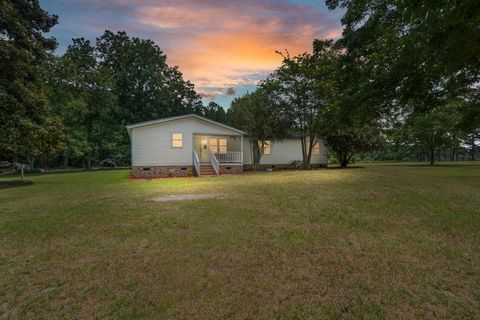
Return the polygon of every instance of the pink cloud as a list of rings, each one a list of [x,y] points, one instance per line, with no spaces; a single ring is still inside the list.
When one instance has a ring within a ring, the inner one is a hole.
[[[135,22],[131,28],[135,34],[146,34],[155,41],[167,55],[169,64],[178,65],[185,78],[195,84],[200,95],[207,98],[226,93],[227,88],[256,84],[260,78],[275,69],[281,62],[281,57],[274,51],[288,49],[292,55],[310,50],[314,38],[338,38],[341,34],[340,22],[335,14],[322,12],[320,8],[312,5],[303,5],[282,0],[106,0],[101,2],[89,0],[83,4],[91,4],[100,10],[126,14]]]

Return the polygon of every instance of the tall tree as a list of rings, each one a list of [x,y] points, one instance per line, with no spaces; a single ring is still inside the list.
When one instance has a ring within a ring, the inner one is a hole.
[[[342,21],[345,27],[341,41],[351,55],[366,61],[370,74],[367,87],[378,99],[377,104],[386,103],[392,108],[413,105],[416,110],[422,112],[437,108],[439,104],[447,104],[449,100],[464,95],[465,91],[472,89],[478,93],[478,82],[480,78],[480,2],[473,0],[456,1],[358,0],[325,0],[330,9],[342,8],[345,12]],[[480,110],[477,99],[477,107],[469,110],[474,112],[469,118],[476,119],[476,128],[480,123]]]
[[[96,42],[95,46],[84,38],[74,39],[64,55],[58,58],[52,56],[44,68],[45,80],[49,90],[49,99],[55,113],[63,118],[68,130],[68,143],[63,152],[65,166],[67,166],[69,158],[84,155],[86,159],[86,166],[90,168],[94,159],[114,158],[128,162],[130,151],[129,137],[125,129],[126,124],[170,116],[191,113],[202,114],[203,110],[199,96],[195,92],[192,84],[183,80],[182,75],[177,68],[168,66],[164,54],[152,41],[129,37],[125,32],[113,33],[107,30]]]
[[[40,7],[39,2],[35,0],[0,1],[0,71],[0,131],[0,158],[14,160],[21,158],[25,159],[33,150],[44,151],[45,144],[43,139],[47,136],[52,137],[57,131],[61,124],[58,118],[51,117],[43,85],[39,78],[39,64],[45,60],[47,53],[56,48],[56,42],[54,38],[48,38],[44,36],[57,22],[57,16],[51,15]],[[58,140],[53,138],[47,149],[55,147],[54,143]]]
[[[450,140],[456,136],[456,130],[458,122],[458,114],[453,106],[449,106],[447,107],[438,107],[423,113],[414,113],[408,117],[405,125],[406,133],[406,138],[410,141],[412,145],[422,149],[427,150],[429,154],[430,164],[433,165],[435,161],[435,156],[436,152],[440,147],[444,147],[450,144]]]
[[[337,54],[330,76],[335,88],[334,95],[330,95],[329,99],[330,103],[323,108],[316,125],[317,134],[323,138],[331,152],[337,159],[342,168],[346,167],[356,154],[367,152],[383,144],[384,137],[380,119],[386,115],[385,110],[389,109],[384,105],[380,105],[380,108],[371,108],[376,105],[377,99],[368,88],[369,84],[368,79],[370,71],[363,60],[355,56],[349,54],[348,50],[339,43],[335,43]],[[321,50],[323,46],[322,41],[314,40],[314,52]]]
[[[336,90],[335,69],[339,53],[332,40],[319,41],[316,42],[313,54],[306,53],[293,57],[288,54],[283,55],[283,64],[271,74],[269,78],[261,85],[269,95],[271,101],[280,107],[289,120],[293,131],[300,135],[302,147],[303,167],[309,169],[314,145],[319,142],[318,131],[319,116],[332,103],[332,99]]]
[[[51,91],[50,99],[55,112],[62,117],[69,130],[68,138],[69,142],[68,147],[64,150],[65,164],[68,165],[68,157],[73,154],[81,153],[85,155],[87,168],[91,169],[93,155],[108,152],[109,145],[113,143],[122,143],[123,132],[122,122],[116,107],[116,98],[112,92],[112,83],[108,69],[102,66],[96,58],[95,49],[87,39],[73,39],[73,43],[68,47],[66,53],[60,58],[54,58],[52,63],[47,66],[47,83]]]
[[[215,121],[222,123],[226,123],[226,114],[225,109],[218,104],[213,101],[211,101],[203,110],[203,115],[208,118]]]
[[[195,93],[193,84],[184,80],[181,73],[177,67],[169,67],[166,61],[167,57],[153,41],[141,39],[135,37],[131,38],[124,32],[114,33],[106,30],[103,35],[97,39],[97,53],[102,65],[108,69],[113,79],[113,90],[118,99],[119,110],[122,114],[122,119],[127,123],[139,122],[169,116],[191,113],[201,114],[202,106],[199,96]]]
[[[235,99],[228,111],[227,116],[229,124],[233,126],[241,129],[247,132],[250,141],[251,151],[254,169],[258,169],[262,154],[262,149],[267,141],[274,142],[282,139],[286,136],[288,127],[286,121],[282,116],[282,112],[277,105],[270,102],[264,89],[261,88],[256,91]]]

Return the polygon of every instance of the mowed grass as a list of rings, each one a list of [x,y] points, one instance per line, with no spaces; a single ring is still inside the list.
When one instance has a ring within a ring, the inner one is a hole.
[[[368,165],[363,168],[281,172],[198,178],[185,178],[138,182],[128,181],[129,171],[112,171],[36,176],[32,186],[0,190],[0,318],[56,318],[73,319],[94,318],[259,319],[303,319],[342,318],[346,319],[421,318],[480,318],[480,164],[458,165]],[[154,198],[175,194],[213,194],[216,198],[179,202],[154,202]]]

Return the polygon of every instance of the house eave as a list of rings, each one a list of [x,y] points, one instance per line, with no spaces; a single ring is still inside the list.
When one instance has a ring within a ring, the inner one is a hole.
[[[189,118],[195,118],[226,129],[231,130],[243,135],[247,134],[243,131],[227,125],[206,118],[195,114],[189,114],[185,115],[171,117],[158,119],[132,124],[127,125],[126,127],[130,135],[132,129],[142,127],[159,124],[162,123]]]

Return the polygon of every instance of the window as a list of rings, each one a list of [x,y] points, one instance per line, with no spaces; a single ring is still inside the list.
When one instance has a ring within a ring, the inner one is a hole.
[[[270,141],[265,141],[263,145],[263,155],[270,155],[271,153],[271,145]]]
[[[183,146],[183,134],[181,133],[172,133],[172,147],[175,148],[182,148]]]
[[[210,152],[215,153],[219,152],[218,151],[218,142],[216,138],[211,138],[209,139],[210,143]]]
[[[312,153],[314,155],[319,155],[320,153],[320,148],[319,143],[317,143],[313,146]],[[309,142],[307,142],[307,153],[309,149]]]
[[[210,151],[213,153],[227,153],[227,139],[223,138],[218,139],[216,138],[210,138]]]
[[[227,153],[227,139],[223,138],[219,139],[219,153]]]

